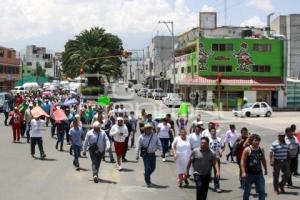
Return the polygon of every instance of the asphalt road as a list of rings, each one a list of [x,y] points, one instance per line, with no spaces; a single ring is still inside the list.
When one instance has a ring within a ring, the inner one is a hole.
[[[143,166],[142,161],[136,162],[134,149],[130,149],[128,156],[129,162],[124,164],[125,171],[121,172],[117,171],[115,164],[101,162],[100,173],[101,182],[95,185],[92,180],[91,163],[89,158],[81,158],[80,163],[83,170],[76,172],[72,165],[73,158],[67,152],[60,152],[54,149],[56,141],[50,137],[50,130],[45,131],[44,146],[47,156],[47,160],[40,160],[31,158],[30,153],[30,146],[22,139],[23,143],[17,144],[12,143],[12,134],[11,127],[6,127],[1,123],[0,130],[0,156],[1,160],[0,169],[0,200],[15,200],[19,199],[26,200],[64,200],[68,199],[73,200],[81,199],[98,200],[137,200],[141,199],[150,200],[156,199],[171,200],[185,200],[195,199],[195,190],[192,181],[189,188],[179,189],[176,183],[177,176],[174,162],[171,156],[167,158],[168,162],[163,163],[158,156],[156,170],[152,177],[153,181],[157,186],[153,188],[146,188],[143,178]],[[222,133],[227,130],[230,123],[234,122],[239,130],[244,125],[252,132],[261,134],[263,146],[268,150],[272,141],[276,139],[276,132],[284,130],[286,124],[282,124],[284,120],[287,123],[300,123],[294,117],[284,116],[278,115],[273,118],[245,119],[236,119],[225,113],[220,116],[215,113],[200,111],[195,111],[195,114],[201,112],[203,122],[215,121],[219,122]],[[208,195],[208,199],[242,199],[242,190],[239,189],[238,172],[238,166],[233,163],[228,163],[222,157],[221,174],[221,188],[225,192],[218,194],[210,190]],[[137,113],[142,108],[146,108],[147,112],[151,112],[155,115],[157,114],[172,113],[174,117],[177,110],[172,110],[167,108],[158,101],[140,98],[132,94],[125,94],[123,86],[116,86],[113,100],[119,103],[124,103],[129,110],[134,109]],[[278,196],[273,193],[272,182],[271,169],[269,166],[269,174],[266,178],[266,187],[267,199],[282,199],[286,200],[299,198],[300,189],[286,189],[287,193]],[[296,186],[300,186],[300,178],[294,178],[294,182]],[[3,121],[3,116],[2,114],[0,120]],[[70,147],[65,145],[65,150]]]

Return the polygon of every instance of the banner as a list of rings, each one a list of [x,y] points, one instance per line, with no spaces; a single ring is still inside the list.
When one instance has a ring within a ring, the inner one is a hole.
[[[178,113],[179,118],[180,117],[184,117],[188,116],[189,110],[189,103],[182,103],[180,106]]]
[[[98,105],[103,106],[110,105],[110,97],[106,96],[99,96],[98,99]]]

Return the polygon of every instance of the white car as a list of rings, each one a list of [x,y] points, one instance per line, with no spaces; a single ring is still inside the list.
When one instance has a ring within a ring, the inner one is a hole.
[[[176,93],[168,93],[166,97],[163,98],[163,102],[166,106],[171,107],[178,107],[180,106],[182,102],[180,96]]]
[[[272,115],[273,111],[271,107],[265,102],[256,102],[254,103],[249,103],[244,106],[241,110],[234,110],[232,111],[234,116],[246,117],[257,116],[262,116],[269,117]]]

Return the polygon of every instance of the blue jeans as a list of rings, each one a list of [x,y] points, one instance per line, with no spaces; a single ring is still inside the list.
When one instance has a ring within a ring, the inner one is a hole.
[[[57,150],[58,146],[60,142],[60,150],[64,149],[63,148],[64,136],[65,132],[57,132],[57,138],[56,148]]]
[[[168,138],[160,138],[160,139],[162,146],[162,150],[163,150],[162,154],[162,158],[165,158],[165,154],[168,152],[169,148],[169,143],[170,139]]]
[[[79,167],[79,160],[80,154],[81,146],[76,145],[72,145],[72,148],[74,152],[74,159],[73,164],[75,167]]]
[[[262,174],[258,175],[254,175],[248,174],[246,178],[245,179],[244,183],[245,188],[244,189],[243,200],[248,200],[249,198],[252,184],[254,183],[255,186],[258,194],[259,196],[259,200],[265,200],[265,180],[263,175]]]
[[[148,153],[144,158],[143,156],[144,168],[144,175],[145,181],[147,185],[150,184],[151,184],[151,175],[154,171],[156,167],[156,157],[155,153]]]
[[[30,140],[30,132],[31,126],[30,122],[28,123],[26,123],[26,127],[25,132],[26,133],[27,141],[28,143]]]

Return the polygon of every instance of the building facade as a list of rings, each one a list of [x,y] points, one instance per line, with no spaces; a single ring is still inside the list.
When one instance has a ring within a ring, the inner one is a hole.
[[[53,55],[47,51],[45,47],[38,47],[34,45],[28,45],[23,53],[22,57],[23,69],[23,75],[25,76],[34,74],[36,70],[40,67],[45,71],[45,75],[53,77],[55,77],[55,73],[53,61]]]
[[[140,57],[136,56],[136,54],[133,54],[132,56],[127,59],[126,65],[124,70],[125,74],[124,79],[125,77],[125,82],[131,82],[135,84],[139,84],[143,83],[144,79],[144,59]]]
[[[169,91],[171,86],[170,85],[170,79],[167,75],[168,70],[172,68],[173,62],[173,47],[172,49],[173,42],[173,38],[170,36],[155,36],[152,40],[150,46],[149,44],[148,50],[146,54],[145,64],[145,68],[146,84],[151,88],[161,88],[167,91]]]
[[[15,86],[17,80],[19,80],[20,76],[20,60],[21,59],[17,58],[16,52],[14,49],[3,47],[0,46],[0,90],[3,91],[7,91],[11,89]]]
[[[286,38],[287,46],[286,44],[287,58],[287,77],[289,78],[296,79],[300,79],[300,25],[300,14],[292,14],[284,16],[284,15],[279,16],[272,21],[271,25],[271,29],[274,34],[284,35]]]
[[[176,54],[176,80],[180,87],[180,91],[184,100],[194,103],[212,104],[216,105],[218,100],[218,90],[216,81],[218,74],[221,74],[221,90],[220,101],[224,109],[231,109],[240,105],[244,98],[249,102],[264,101],[274,107],[284,107],[286,104],[284,77],[284,59],[283,54],[284,48],[284,44],[283,40],[271,38],[266,38],[260,30],[256,29],[252,30],[248,29],[235,27],[230,32],[235,33],[230,37],[222,37],[218,34],[214,34],[211,38],[205,31],[201,34],[191,34],[196,31],[192,31],[186,33],[191,35],[184,43],[177,45]],[[201,29],[195,32],[201,33]],[[230,30],[230,26],[225,28]],[[201,36],[206,34],[206,38]],[[249,34],[244,36],[245,32]],[[224,28],[220,33],[224,32]],[[197,100],[194,99],[197,95]]]

